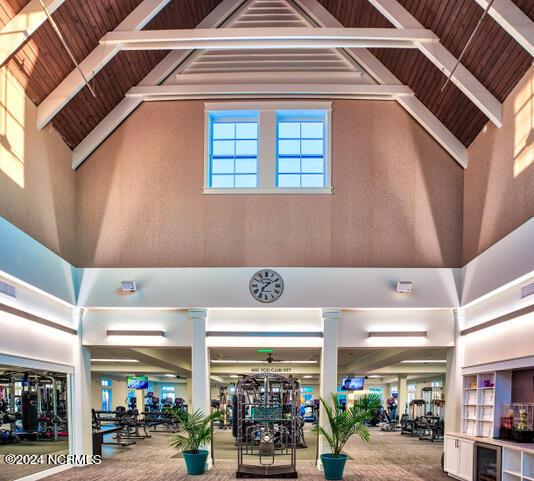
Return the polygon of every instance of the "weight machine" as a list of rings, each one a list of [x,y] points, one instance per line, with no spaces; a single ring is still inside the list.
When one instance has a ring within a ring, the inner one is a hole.
[[[238,453],[238,465],[236,478],[298,478],[296,467],[296,451],[299,434],[299,405],[300,393],[298,382],[292,378],[273,373],[260,373],[244,377],[237,385],[234,402],[234,429]]]
[[[9,429],[1,429],[0,436],[0,442],[5,443],[17,442],[21,439],[28,439],[34,441],[40,441],[49,440],[58,441],[60,437],[68,436],[68,420],[66,395],[66,375],[57,373],[9,370],[0,373],[0,427],[9,425]]]

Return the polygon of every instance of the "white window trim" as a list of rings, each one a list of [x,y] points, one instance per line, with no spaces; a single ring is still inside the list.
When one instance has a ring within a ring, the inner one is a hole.
[[[257,102],[210,102],[204,104],[205,117],[204,134],[204,181],[203,194],[230,195],[250,195],[265,194],[269,195],[290,194],[306,195],[317,194],[333,194],[332,182],[332,124],[331,119],[332,101],[259,101]],[[326,187],[314,188],[290,188],[276,187],[276,131],[271,130],[276,128],[276,112],[281,110],[319,110],[326,111],[326,162],[327,170],[325,174],[326,180]],[[210,188],[210,158],[209,154],[210,112],[225,110],[246,110],[259,112],[258,159],[258,188]]]

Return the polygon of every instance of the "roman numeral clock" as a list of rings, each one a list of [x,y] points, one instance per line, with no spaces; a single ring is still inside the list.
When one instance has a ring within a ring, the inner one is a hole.
[[[263,303],[270,303],[279,299],[283,292],[284,286],[283,280],[277,272],[270,269],[264,269],[255,273],[251,278],[249,284],[249,288],[252,295],[255,299]]]

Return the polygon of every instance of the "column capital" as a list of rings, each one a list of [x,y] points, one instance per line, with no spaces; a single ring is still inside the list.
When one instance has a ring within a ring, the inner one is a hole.
[[[197,318],[206,319],[208,316],[208,310],[206,309],[192,308],[193,309],[189,309],[188,313],[191,318]]]
[[[339,319],[341,314],[341,310],[339,309],[330,308],[328,309],[322,309],[321,314],[322,319]]]

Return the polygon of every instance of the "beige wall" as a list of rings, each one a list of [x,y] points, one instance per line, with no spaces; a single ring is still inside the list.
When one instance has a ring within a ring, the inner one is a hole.
[[[17,82],[4,67],[0,72],[0,215],[38,241],[69,261],[75,261],[75,188],[74,173],[71,168],[71,152],[58,135],[51,127],[40,131],[36,129],[36,108],[26,96]]]
[[[292,266],[459,266],[461,262],[463,170],[397,103],[373,101],[335,101],[333,116],[333,195],[232,195],[203,195],[204,107],[201,101],[145,102],[79,169],[76,176],[79,265],[108,267],[123,266],[244,266],[269,265]]]
[[[464,261],[469,261],[525,222],[534,215],[534,68],[533,66],[504,102],[504,126],[499,129],[489,123],[469,148],[469,166],[465,173],[464,232]]]

